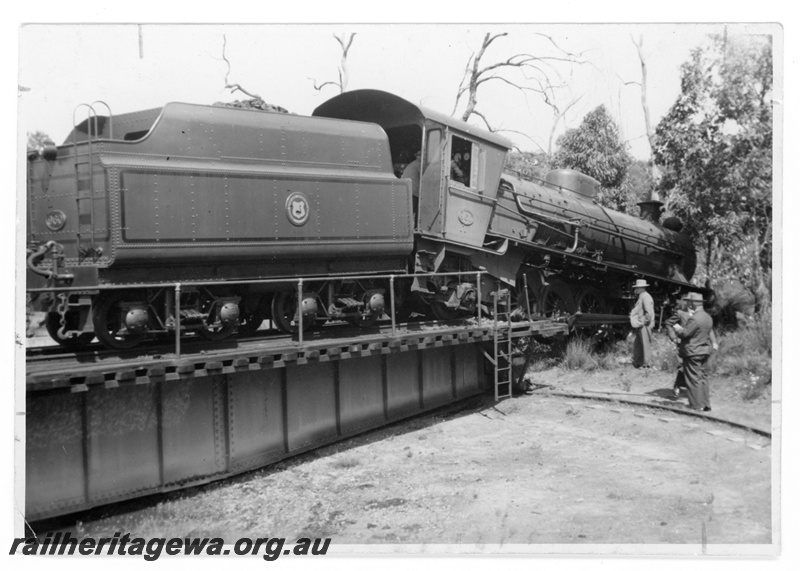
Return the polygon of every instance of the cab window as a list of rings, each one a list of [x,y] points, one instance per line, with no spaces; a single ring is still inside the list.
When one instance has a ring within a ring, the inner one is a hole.
[[[473,143],[459,136],[453,135],[451,143],[451,168],[450,177],[452,182],[456,182],[468,187],[473,186]]]

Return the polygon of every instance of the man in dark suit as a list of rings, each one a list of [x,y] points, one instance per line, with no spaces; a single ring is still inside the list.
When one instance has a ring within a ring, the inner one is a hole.
[[[712,335],[713,321],[703,308],[703,299],[701,293],[691,292],[684,297],[693,313],[684,327],[678,323],[671,325],[680,341],[679,354],[683,357],[682,365],[684,376],[688,391],[689,407],[696,410],[711,411],[709,389],[705,373],[704,366],[712,352]]]
[[[673,326],[678,323],[681,327],[685,327],[693,312],[687,308],[688,300],[683,297],[676,301],[677,308],[675,312],[666,322],[666,331],[671,341],[680,347],[680,339],[677,335]],[[677,399],[680,395],[680,390],[686,388],[682,362],[684,355],[679,351],[678,356],[681,360],[681,364],[679,365],[673,387],[673,393]]]
[[[680,397],[680,390],[687,388],[684,375],[682,362],[684,355],[680,348],[681,341],[672,325],[679,324],[684,329],[694,312],[694,308],[689,308],[688,294],[677,300],[676,304],[677,308],[674,314],[666,320],[666,331],[671,341],[679,347],[678,356],[681,360],[681,364],[679,364],[673,388],[674,398]],[[714,350],[718,349],[718,344],[713,329],[709,336]],[[702,299],[699,294],[694,294],[697,299]]]

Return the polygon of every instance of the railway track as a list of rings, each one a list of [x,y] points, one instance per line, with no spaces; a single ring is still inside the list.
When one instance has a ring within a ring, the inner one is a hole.
[[[611,403],[616,403],[649,409],[661,410],[710,422],[724,424],[731,427],[749,432],[771,439],[772,437],[771,431],[752,425],[703,412],[695,411],[682,406],[666,405],[652,400],[644,401],[639,401],[616,396],[593,393],[593,391],[585,391],[581,393],[553,390],[547,393],[550,396],[568,399],[580,399]],[[548,385],[539,385],[540,388],[556,388]],[[650,396],[642,394],[638,396],[646,397]]]
[[[81,351],[75,352],[55,344],[26,348],[26,362],[32,365],[47,362],[67,365],[71,363],[110,362],[114,360],[129,360],[139,358],[144,360],[156,358],[176,358],[174,339],[155,339],[128,350],[111,350],[94,341]],[[189,336],[181,339],[181,357],[218,352],[223,356],[241,350],[246,351],[255,345],[273,345],[283,347],[297,344],[297,336],[284,333],[274,329],[264,329],[250,335],[237,335],[221,341],[209,341],[199,337]],[[388,322],[379,324],[367,331],[358,330],[347,324],[329,324],[315,330],[304,332],[304,344],[313,345],[328,341],[351,340],[355,339],[372,341],[391,336],[392,325]],[[438,321],[420,321],[396,325],[399,335],[434,333],[444,331],[460,331],[464,329],[463,322],[449,323]],[[475,327],[476,320],[471,320],[471,326]]]

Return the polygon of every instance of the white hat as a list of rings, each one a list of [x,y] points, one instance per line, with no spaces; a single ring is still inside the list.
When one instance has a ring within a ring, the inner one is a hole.
[[[648,287],[649,284],[643,279],[637,279],[637,280],[633,286],[634,289],[639,288],[644,288]]]

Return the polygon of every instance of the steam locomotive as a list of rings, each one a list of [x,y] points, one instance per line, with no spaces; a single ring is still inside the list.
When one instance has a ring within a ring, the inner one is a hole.
[[[695,250],[675,219],[659,224],[660,203],[642,203],[642,219],[604,208],[594,200],[599,184],[588,176],[569,170],[552,171],[544,180],[531,180],[503,169],[511,143],[504,138],[379,90],[345,92],[320,105],[310,116],[171,102],[162,108],[118,115],[96,113],[99,103],[85,106],[87,118],[76,125],[62,146],[47,145],[27,155],[27,288],[35,308],[46,313],[47,332],[60,344],[77,349],[97,337],[105,346],[125,350],[154,335],[190,332],[214,340],[257,329],[266,318],[288,333],[336,319],[367,327],[386,313],[389,287],[400,314],[416,310],[445,320],[487,311],[491,291],[507,287],[515,293],[516,311],[531,315],[627,313],[632,280],[647,278],[657,299],[688,288],[696,263]],[[399,166],[410,162],[420,156],[419,179],[399,178]],[[405,275],[395,292],[385,275]],[[478,272],[467,278],[453,277],[458,272]]]

